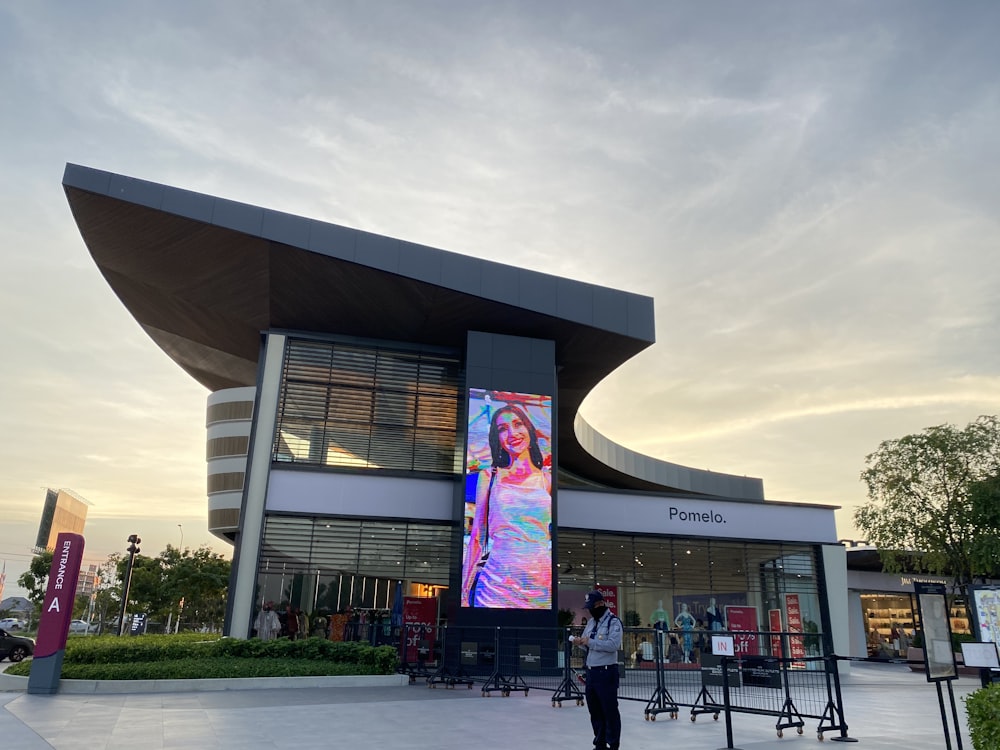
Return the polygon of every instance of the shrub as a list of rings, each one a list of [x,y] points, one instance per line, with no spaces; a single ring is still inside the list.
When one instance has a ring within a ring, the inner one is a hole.
[[[69,679],[180,679],[226,677],[287,676],[359,674],[393,674],[398,666],[397,650],[390,646],[373,647],[359,642],[333,642],[320,638],[298,640],[278,639],[269,641],[233,639],[192,633],[173,635],[147,635],[136,637],[100,636],[68,642],[62,672],[63,677]],[[7,673],[25,675],[30,673],[30,661],[9,667]]]
[[[1000,684],[992,684],[965,696],[966,707],[970,736],[975,750],[995,750],[1000,747]]]

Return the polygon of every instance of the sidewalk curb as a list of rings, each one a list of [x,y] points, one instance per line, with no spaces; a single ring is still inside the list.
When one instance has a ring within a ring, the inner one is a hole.
[[[230,691],[269,689],[371,687],[392,687],[409,685],[409,677],[404,674],[386,675],[364,675],[207,679],[121,680],[82,680],[64,679],[60,681],[58,694],[131,694]],[[29,678],[0,673],[0,692],[26,692]]]

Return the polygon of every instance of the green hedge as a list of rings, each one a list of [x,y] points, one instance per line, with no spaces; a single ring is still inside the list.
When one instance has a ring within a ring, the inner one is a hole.
[[[1000,747],[1000,684],[992,684],[965,696],[966,707],[970,736],[975,750],[995,750]]]
[[[262,676],[301,676],[359,674],[391,674],[396,671],[398,660],[395,648],[388,646],[373,647],[367,644],[354,642],[336,642],[315,638],[294,641],[282,639],[268,641],[235,639],[191,633],[178,635],[104,636],[68,640],[61,676],[68,679],[168,679],[257,677]],[[30,660],[7,668],[9,674],[27,675],[30,671]]]

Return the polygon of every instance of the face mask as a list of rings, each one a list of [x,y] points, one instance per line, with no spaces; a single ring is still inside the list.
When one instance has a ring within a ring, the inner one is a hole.
[[[607,608],[604,604],[591,609],[590,612],[594,619],[600,619],[607,610]]]

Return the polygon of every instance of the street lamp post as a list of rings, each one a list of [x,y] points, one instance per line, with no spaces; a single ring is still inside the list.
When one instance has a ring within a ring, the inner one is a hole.
[[[118,635],[121,636],[124,629],[126,611],[130,587],[134,558],[140,551],[139,544],[141,540],[135,533],[126,538],[129,543],[127,550],[129,553],[122,590],[122,597],[119,618]]]
[[[178,528],[180,531],[180,551],[183,556],[184,542],[184,537],[182,524],[177,524]]]

